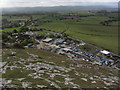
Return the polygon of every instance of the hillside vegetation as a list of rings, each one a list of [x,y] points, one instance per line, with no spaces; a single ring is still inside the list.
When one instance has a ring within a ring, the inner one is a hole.
[[[26,87],[31,88],[29,87],[36,88],[80,88],[116,88],[117,90],[119,82],[118,81],[118,70],[104,66],[95,65],[86,61],[81,61],[69,60],[67,57],[56,54],[46,51],[38,49],[28,48],[30,49],[3,49],[3,62],[4,64],[2,68],[3,68],[3,75],[2,73],[3,82],[5,81],[9,83],[3,84],[3,85],[7,87]]]

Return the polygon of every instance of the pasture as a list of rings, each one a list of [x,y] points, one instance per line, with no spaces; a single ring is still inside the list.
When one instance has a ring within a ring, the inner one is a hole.
[[[80,39],[89,43],[96,45],[100,47],[111,51],[117,53],[119,53],[118,48],[118,21],[109,23],[109,25],[103,25],[99,23],[112,19],[110,17],[116,18],[117,17],[117,13],[112,13],[104,15],[98,14],[97,15],[95,10],[95,12],[81,11],[76,12],[76,11],[74,12],[60,12],[56,14],[57,13],[47,13],[42,15],[42,14],[28,16],[21,17],[17,16],[6,16],[2,17],[5,18],[9,20],[10,21],[16,21],[21,20],[25,21],[31,18],[30,17],[34,20],[37,20],[38,26],[32,26],[38,28],[43,28],[57,32],[60,32],[65,31],[65,33],[72,37],[79,39]],[[14,29],[15,28],[10,28],[8,29],[6,28],[2,30],[4,31],[8,31],[8,32]],[[90,15],[86,17],[82,17],[85,15]],[[74,16],[72,19],[70,16]],[[17,30],[19,30],[19,27],[17,27]],[[69,17],[70,18],[66,17],[67,16],[69,16]],[[66,18],[67,19],[64,19],[64,17]],[[33,21],[34,24],[35,21]],[[76,17],[79,16],[81,17]],[[62,17],[63,19],[61,19]],[[48,21],[50,22],[47,22]]]
[[[58,32],[61,32],[65,30],[66,30],[65,34],[66,33],[72,37],[79,39],[80,39],[89,43],[96,45],[105,49],[107,49],[116,53],[118,53],[118,26],[117,28],[118,22],[115,22],[111,23],[111,26],[104,26],[100,25],[100,22],[106,20],[108,20],[108,17],[102,16],[89,16],[91,17],[86,17],[79,20],[79,22],[76,22],[76,20],[54,20],[53,22],[44,24],[37,27],[38,28],[43,28],[51,30]]]

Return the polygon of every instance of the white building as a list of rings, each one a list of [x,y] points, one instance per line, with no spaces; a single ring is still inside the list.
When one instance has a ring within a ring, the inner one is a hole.
[[[110,54],[110,52],[105,50],[100,51],[101,53],[106,55],[109,54]]]
[[[43,42],[47,42],[47,43],[53,40],[52,38],[47,38],[43,40]]]

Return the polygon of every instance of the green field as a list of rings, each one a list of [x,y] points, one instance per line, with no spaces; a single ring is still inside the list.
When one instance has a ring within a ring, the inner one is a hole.
[[[6,32],[11,32],[16,29],[18,32],[20,29],[20,27],[15,27],[17,28],[7,28],[3,29],[5,33]]]
[[[66,33],[72,37],[77,38],[92,44],[96,45],[105,49],[107,49],[116,53],[118,53],[118,21],[116,22],[111,22],[109,25],[111,26],[104,26],[99,23],[102,22],[106,20],[110,20],[109,16],[110,17],[111,16],[115,18],[117,17],[117,15],[113,13],[112,14],[102,15],[91,16],[85,17],[81,17],[77,19],[67,19],[59,20],[59,18],[63,16],[68,14],[68,12],[60,12],[55,16],[51,16],[50,13],[45,15],[32,15],[33,19],[37,19],[39,20],[38,24],[40,25],[38,26],[33,26],[39,28],[43,28],[54,31],[58,32],[62,32],[62,31],[66,30],[65,34]],[[85,12],[81,11],[82,12],[78,11],[80,12],[72,12],[73,14],[88,15],[89,15],[86,10]],[[8,20],[14,21],[15,20],[19,19],[21,19],[20,18],[16,16],[17,19],[13,16],[13,18],[11,17],[10,19],[8,16]],[[4,29],[4,31],[10,31],[14,29],[12,28],[10,29]],[[20,17],[26,20],[29,17]],[[43,23],[43,21],[50,21],[52,22]],[[7,18],[7,15],[6,17],[3,18]],[[17,29],[18,31],[18,28]]]
[[[109,19],[106,17],[98,16],[100,17],[96,16],[92,16],[90,17],[83,18],[78,22],[75,21],[77,20],[64,20],[60,21],[54,20],[53,22],[42,25],[37,28],[44,28],[52,30],[58,32],[60,32],[67,29],[66,33],[75,38],[81,39],[92,44],[94,44],[101,47],[112,51],[117,53],[118,51],[118,28],[116,24],[117,24],[116,22],[114,26],[114,24],[110,26],[103,26],[99,24],[100,22],[101,21]]]

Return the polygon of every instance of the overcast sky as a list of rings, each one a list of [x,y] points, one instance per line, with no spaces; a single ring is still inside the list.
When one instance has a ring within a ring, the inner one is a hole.
[[[73,5],[94,5],[98,4],[99,6],[99,3],[104,2],[117,2],[120,0],[0,0],[0,7],[28,7],[43,6],[57,6],[64,5],[62,6]]]

